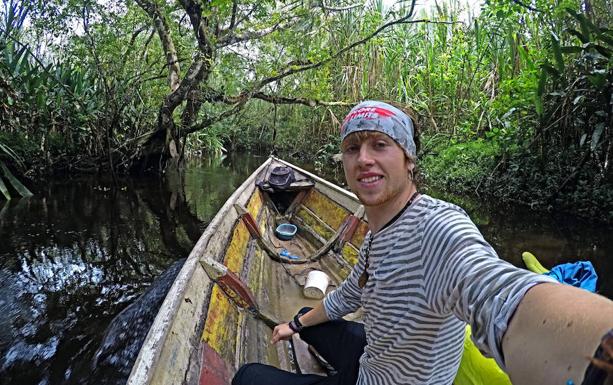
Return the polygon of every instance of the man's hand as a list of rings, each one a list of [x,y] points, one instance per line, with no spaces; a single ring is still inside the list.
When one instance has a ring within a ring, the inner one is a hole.
[[[276,326],[273,331],[271,343],[275,344],[281,340],[288,340],[295,332],[289,327],[289,323],[284,323]]]

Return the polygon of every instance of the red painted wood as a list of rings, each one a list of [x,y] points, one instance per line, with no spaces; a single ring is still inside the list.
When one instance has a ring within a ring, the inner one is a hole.
[[[343,242],[347,242],[351,240],[359,224],[360,220],[360,219],[354,215],[350,215],[348,219],[348,223],[341,237],[343,241]]]
[[[203,342],[202,357],[202,364],[199,385],[226,385],[230,384],[232,376],[230,366],[222,359],[220,355],[207,344]]]
[[[244,284],[236,274],[229,270],[228,270],[227,274],[219,278],[217,282],[224,292],[240,307],[248,309],[256,309],[256,301],[254,296],[250,289]]]
[[[257,239],[260,239],[262,236],[256,223],[253,217],[250,213],[244,213],[241,218],[246,226],[248,230],[251,235],[252,236]]]

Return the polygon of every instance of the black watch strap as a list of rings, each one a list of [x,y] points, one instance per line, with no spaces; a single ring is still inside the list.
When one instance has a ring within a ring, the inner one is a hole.
[[[294,332],[299,333],[303,328],[304,327],[300,321],[299,318],[302,314],[298,314],[294,316],[293,320],[289,322],[289,326]]]
[[[290,320],[288,324],[290,328],[293,332],[298,333],[301,331],[301,328],[297,326],[294,320]]]

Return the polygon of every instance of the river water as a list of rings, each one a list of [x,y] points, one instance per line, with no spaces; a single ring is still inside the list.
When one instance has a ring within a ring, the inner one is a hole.
[[[124,382],[142,339],[174,275],[208,223],[232,192],[265,158],[249,156],[234,156],[229,158],[191,161],[183,176],[167,175],[163,178],[132,178],[119,181],[117,188],[112,188],[112,181],[93,177],[57,180],[36,191],[36,197],[8,202],[0,201],[0,384],[111,384]],[[478,201],[447,197],[440,193],[427,191],[432,195],[453,201],[466,209],[489,241],[504,259],[522,267],[521,252],[529,249],[547,266],[584,259],[592,261],[600,277],[599,292],[613,299],[613,245],[610,235],[613,228],[556,215],[533,213],[528,210],[493,207]],[[121,313],[114,324],[110,322]]]

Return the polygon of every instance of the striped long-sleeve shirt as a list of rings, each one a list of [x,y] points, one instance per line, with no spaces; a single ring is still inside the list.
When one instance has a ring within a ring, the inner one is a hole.
[[[367,343],[361,359],[358,384],[421,384],[445,385],[453,382],[462,355],[465,323],[471,324],[474,342],[487,355],[493,357],[503,367],[504,362],[501,351],[501,340],[511,316],[527,290],[538,282],[556,282],[549,277],[537,275],[515,267],[501,260],[463,210],[457,206],[423,195],[401,214],[396,220],[374,235],[369,233],[360,251],[359,261],[345,281],[325,298],[324,305],[328,318],[336,319],[363,307]],[[358,280],[365,266],[365,246],[372,236],[368,272],[370,276],[364,288],[359,289]]]

